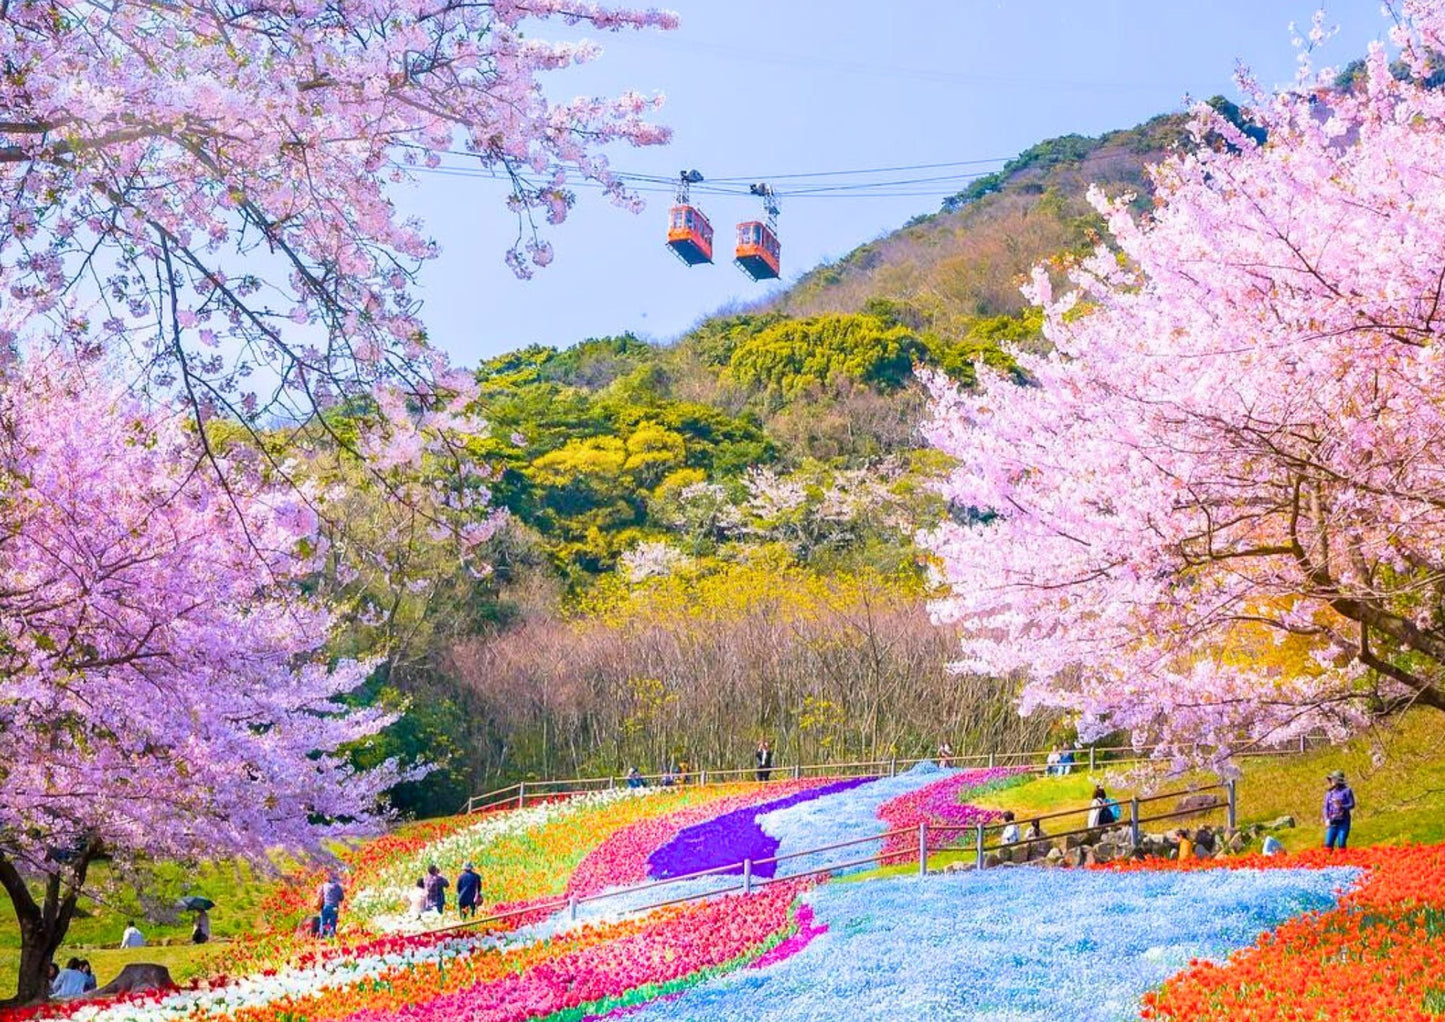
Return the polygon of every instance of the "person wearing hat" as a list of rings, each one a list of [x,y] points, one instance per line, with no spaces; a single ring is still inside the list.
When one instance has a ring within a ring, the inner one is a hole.
[[[1329,786],[1324,797],[1323,815],[1326,828],[1325,837],[1325,847],[1332,849],[1345,849],[1351,824],[1352,812],[1356,806],[1354,794],[1347,784],[1345,773],[1337,770],[1328,775]]]
[[[457,879],[456,888],[459,913],[462,918],[469,918],[475,915],[480,895],[480,876],[475,870],[473,862],[466,862]]]

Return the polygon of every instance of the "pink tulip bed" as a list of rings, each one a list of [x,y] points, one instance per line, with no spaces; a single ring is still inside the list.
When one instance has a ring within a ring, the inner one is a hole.
[[[978,797],[1027,779],[1033,774],[1025,767],[991,767],[961,771],[884,803],[878,811],[879,818],[885,822],[889,831],[910,830],[908,834],[893,835],[885,841],[886,863],[895,864],[917,858],[917,839],[912,832],[921,822],[931,825],[972,827],[979,823],[990,824],[1000,819],[1000,813],[994,810],[981,808],[963,801],[968,797]],[[959,845],[969,831],[932,830],[927,833],[927,844],[930,851]]]

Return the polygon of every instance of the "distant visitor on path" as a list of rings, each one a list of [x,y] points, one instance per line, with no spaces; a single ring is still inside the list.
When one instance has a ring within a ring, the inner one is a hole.
[[[936,753],[938,764],[943,767],[950,767],[954,756],[954,753],[950,743],[945,739],[939,743]]]
[[[318,909],[320,916],[320,937],[335,937],[341,907],[345,899],[345,891],[336,874],[332,872],[318,889]]]
[[[1342,849],[1346,847],[1352,819],[1352,813],[1356,805],[1355,796],[1347,783],[1345,773],[1337,770],[1328,775],[1329,786],[1324,797],[1323,815],[1326,828],[1325,837],[1325,848]]]
[[[208,913],[205,909],[199,909],[197,913],[191,936],[192,944],[203,944],[208,942],[211,936],[211,925]]]
[[[427,908],[441,914],[445,913],[446,891],[450,885],[448,879],[442,875],[438,867],[434,863],[428,867],[428,875],[426,880]]]
[[[131,919],[123,932],[119,947],[124,948],[133,948],[144,947],[146,943],[144,935],[136,926],[135,922]]]
[[[630,788],[641,788],[646,786],[646,781],[641,774],[637,767],[633,766],[627,771],[627,786]]]
[[[476,871],[473,862],[467,862],[459,875],[456,886],[458,907],[460,916],[465,919],[475,917],[481,889],[481,877]]]
[[[757,780],[764,783],[769,780],[773,763],[773,756],[767,740],[762,740],[754,754]]]

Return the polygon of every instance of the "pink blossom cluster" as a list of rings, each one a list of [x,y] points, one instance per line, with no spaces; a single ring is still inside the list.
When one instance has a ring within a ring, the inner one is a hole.
[[[5,764],[5,797],[0,802],[0,828],[9,836],[1,863],[27,871],[44,862],[80,862],[104,849],[123,868],[138,857],[243,856],[265,864],[276,847],[320,851],[328,838],[369,828],[380,792],[398,780],[393,768],[355,773],[342,749],[390,722],[382,710],[349,710],[336,700],[363,681],[370,664],[324,659],[331,617],[302,587],[325,555],[307,490],[270,486],[249,461],[199,461],[184,416],[147,407],[102,380],[99,366],[39,355],[8,367],[0,391],[0,486],[7,510],[0,528],[0,757]]]
[[[1020,708],[1075,713],[1087,736],[1120,729],[1179,750],[1198,741],[1221,761],[1243,745],[1284,740],[1318,727],[1342,737],[1375,713],[1417,702],[1445,709],[1439,669],[1445,660],[1445,443],[1445,363],[1441,342],[1445,239],[1445,93],[1423,79],[1438,67],[1445,6],[1437,0],[1397,3],[1391,35],[1410,73],[1396,76],[1384,44],[1371,47],[1360,80],[1339,88],[1328,68],[1273,96],[1250,82],[1252,134],[1203,105],[1196,112],[1193,147],[1154,167],[1155,208],[1140,216],[1127,199],[1091,193],[1113,240],[1067,270],[1071,288],[1056,298],[1054,270],[1039,268],[1027,293],[1046,310],[1047,353],[1019,353],[1028,386],[985,372],[975,393],[936,378],[929,440],[958,461],[942,489],[962,514],[924,535],[949,594],[933,605],[936,619],[962,631],[962,669],[1028,677]]]

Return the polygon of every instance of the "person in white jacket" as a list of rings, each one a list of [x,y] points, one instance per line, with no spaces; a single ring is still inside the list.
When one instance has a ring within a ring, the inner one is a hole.
[[[120,941],[120,948],[137,948],[146,946],[145,937],[132,920],[128,922]]]

